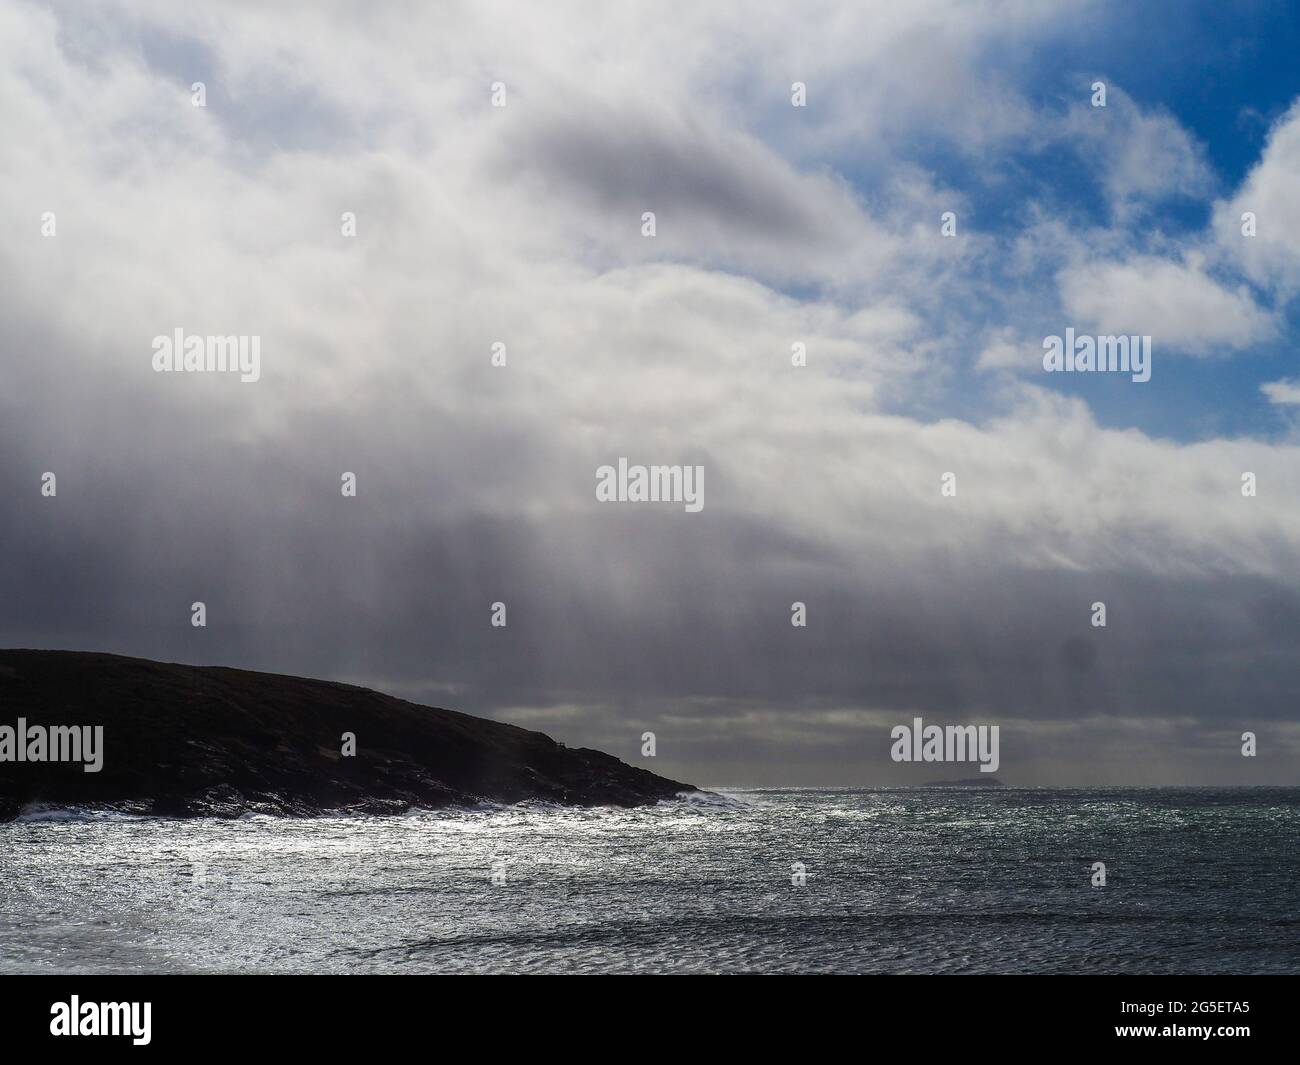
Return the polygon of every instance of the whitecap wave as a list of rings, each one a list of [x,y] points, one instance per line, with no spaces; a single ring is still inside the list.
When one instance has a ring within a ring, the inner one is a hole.
[[[19,823],[131,821],[147,820],[148,815],[126,811],[71,807],[54,807],[32,804],[21,809],[15,821]]]
[[[736,796],[720,792],[696,791],[684,791],[678,793],[672,800],[661,800],[658,805],[665,805],[682,804],[691,806],[727,809],[747,809],[753,804]]]

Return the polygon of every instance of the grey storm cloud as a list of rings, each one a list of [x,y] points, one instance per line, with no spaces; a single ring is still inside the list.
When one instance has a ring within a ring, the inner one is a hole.
[[[701,106],[693,58],[647,39],[660,96],[635,103],[617,66],[598,64],[586,94],[553,69],[591,54],[539,24],[502,28],[494,55],[482,54],[473,14],[428,16],[432,59],[403,43],[419,34],[345,19],[295,41],[268,14],[243,10],[218,31],[200,17],[145,3],[126,6],[148,41],[108,40],[89,66],[83,15],[13,6],[0,17],[0,90],[10,131],[0,148],[0,312],[6,389],[0,390],[0,645],[88,649],[335,678],[514,722],[635,759],[644,729],[657,731],[663,773],[704,783],[914,783],[888,756],[888,727],[912,719],[1002,723],[1002,776],[1017,783],[1296,780],[1300,678],[1300,456],[1294,443],[1216,440],[1186,446],[1100,426],[1085,406],[1008,378],[997,414],[927,420],[898,413],[948,371],[937,353],[972,344],[987,324],[951,311],[937,339],[920,312],[939,298],[958,308],[973,289],[888,209],[870,211],[829,170],[788,160],[736,118],[744,100]],[[259,383],[150,370],[151,339],[180,326],[193,333],[261,335],[264,373]],[[706,467],[704,511],[596,502],[595,470],[616,459]],[[239,98],[218,120],[190,106],[182,56],[194,54],[214,83],[208,111]],[[283,67],[286,92],[254,120],[246,94]],[[486,91],[502,66],[524,88],[494,115]],[[1248,728],[1267,738],[1254,765],[1243,767],[1238,736]],[[805,277],[837,294],[798,299],[778,286]],[[641,210],[659,213],[658,244],[639,237]],[[1240,497],[1241,471],[1259,474],[1260,497]],[[189,626],[190,602],[207,603],[207,629]],[[58,212],[58,237],[39,235],[44,210]],[[358,474],[357,499],[339,495],[344,470]],[[488,625],[494,601],[508,604],[507,628]],[[39,495],[42,472],[58,474],[57,498]],[[808,627],[790,626],[792,602],[808,604]],[[958,497],[940,497],[943,472],[957,472]],[[357,237],[340,236],[341,212],[356,212]],[[807,368],[790,367],[794,341],[811,352]],[[1096,600],[1107,603],[1106,629],[1088,621]],[[503,369],[488,361],[496,341],[510,351]],[[728,26],[697,30],[721,49]],[[828,62],[851,62],[828,37]]]
[[[504,150],[493,172],[500,181],[516,173],[539,175],[549,192],[576,199],[584,209],[618,213],[635,221],[643,210],[654,209],[665,225],[702,226],[744,245],[764,240],[806,253],[841,250],[866,233],[865,219],[857,212],[851,194],[838,182],[821,175],[801,175],[750,137],[705,124],[695,117],[652,112],[635,100],[622,107],[610,103],[569,101],[529,121]]]

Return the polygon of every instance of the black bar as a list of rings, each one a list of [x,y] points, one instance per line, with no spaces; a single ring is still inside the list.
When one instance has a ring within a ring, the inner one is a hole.
[[[6,1052],[101,1051],[111,1044],[133,1052],[230,1053],[284,1049],[300,1052],[409,1051],[413,1041],[434,1056],[495,1051],[519,1039],[559,1054],[622,1054],[628,1046],[671,1047],[676,1054],[690,1054],[720,1038],[734,1048],[758,1034],[769,1048],[782,1044],[813,1057],[830,1051],[829,1037],[839,1031],[860,1053],[959,1050],[976,1053],[1020,1050],[1051,1054],[1129,1047],[1138,1054],[1199,1047],[1218,1056],[1294,1051],[1295,981],[1268,977],[1128,977],[868,976],[830,984],[778,979],[753,980],[726,988],[681,987],[643,978],[619,981],[586,979],[581,990],[569,985],[490,987],[438,977],[195,976],[6,976],[0,983],[0,1028]],[[74,994],[84,1012],[87,1003],[150,1003],[148,1044],[138,1046],[131,1036],[51,1035],[54,1004],[71,1004]],[[1207,1027],[1213,1034],[1179,1034],[1179,1029]]]

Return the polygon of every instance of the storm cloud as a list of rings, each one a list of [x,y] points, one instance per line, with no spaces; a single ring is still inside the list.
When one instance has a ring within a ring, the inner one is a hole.
[[[865,128],[839,102],[790,139],[788,87],[823,43],[827,85],[903,83],[908,59],[889,48],[947,10],[918,8],[911,25],[743,23],[691,15],[676,38],[650,7],[602,15],[577,7],[516,18],[488,5],[368,17],[363,7],[204,14],[141,1],[96,9],[11,4],[0,15],[2,389],[0,393],[0,645],[94,650],[331,678],[520,724],[638,761],[643,731],[658,735],[658,772],[707,784],[919,784],[925,769],[889,761],[889,728],[912,719],[1001,725],[1001,778],[1017,783],[1296,783],[1300,745],[1300,449],[1289,435],[1181,440],[1103,423],[1083,398],[1057,393],[1011,364],[976,365],[991,328],[1016,338],[1085,293],[1098,315],[1111,306],[1115,263],[1228,261],[1209,235],[1160,253],[1115,230],[1052,240],[1050,218],[999,248],[986,233],[953,250],[937,237],[945,183],[935,176],[856,189],[843,162],[856,143],[876,170],[895,151],[896,125]],[[1003,79],[981,65],[1004,20],[963,4],[947,29],[953,92],[907,93],[899,105],[935,135],[983,155],[1024,125],[1079,120],[1011,93],[975,139],[960,87]],[[596,469],[619,459],[706,468],[704,509],[597,502]],[[150,341],[179,327],[195,334],[260,336],[262,377],[153,373]],[[1252,293],[1232,286],[1242,343],[1216,318],[1213,341],[1232,350],[1264,332]],[[737,86],[736,52],[767,56],[762,73],[780,92]],[[1286,253],[1276,242],[1247,266],[1265,272]],[[1240,733],[1260,735],[1260,757],[1241,758]],[[190,626],[191,602],[207,604],[207,628]],[[641,212],[656,212],[658,235],[641,236]],[[491,82],[506,84],[507,107],[490,106]],[[190,105],[195,80],[208,83],[207,107]],[[357,498],[339,493],[342,473],[357,474]],[[1125,189],[1125,219],[1149,190]],[[496,601],[508,605],[508,626],[489,625]],[[808,626],[791,626],[793,602],[807,604]],[[356,237],[340,235],[342,213],[356,214]],[[1255,473],[1259,494],[1243,497],[1242,472]],[[57,474],[57,496],[41,496],[44,472]],[[41,235],[45,211],[57,214],[57,237]]]

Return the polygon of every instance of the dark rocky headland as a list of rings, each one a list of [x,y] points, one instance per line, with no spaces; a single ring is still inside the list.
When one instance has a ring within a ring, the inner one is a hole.
[[[219,667],[194,667],[104,654],[60,651],[0,650],[0,728],[67,726],[103,726],[103,766],[99,772],[85,773],[83,764],[0,761],[0,820],[10,820],[29,806],[106,808],[170,817],[231,817],[250,812],[309,817],[329,812],[400,813],[409,808],[539,800],[571,805],[643,805],[695,790],[592,749],[568,749],[540,733],[444,709],[425,707],[351,685]],[[356,757],[342,757],[343,733],[356,734]]]

